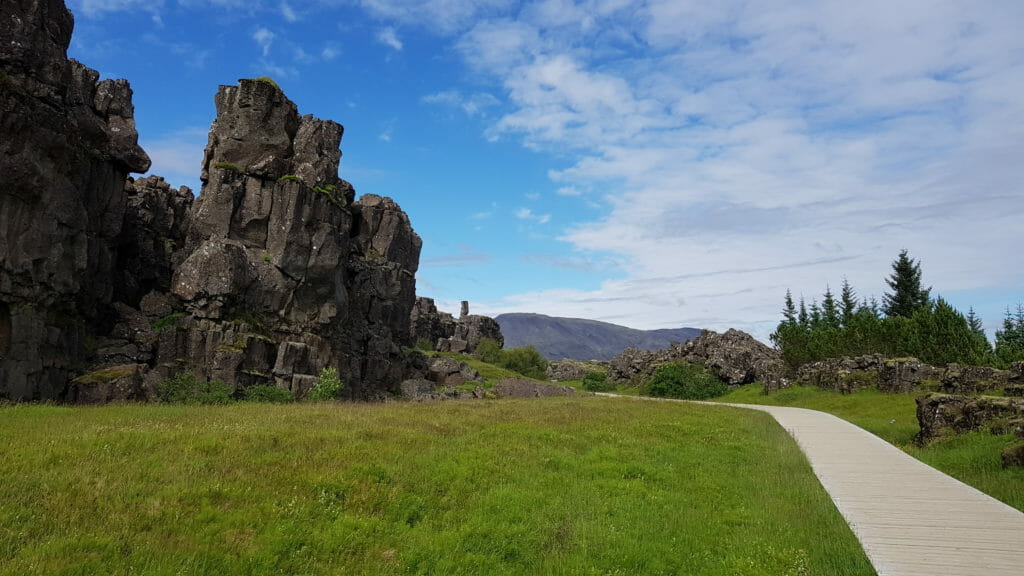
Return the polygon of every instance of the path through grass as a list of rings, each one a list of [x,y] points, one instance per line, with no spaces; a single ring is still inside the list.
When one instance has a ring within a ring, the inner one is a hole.
[[[785,575],[874,574],[859,545],[818,483],[795,444],[769,415],[715,407],[593,398],[455,402],[426,405],[236,405],[219,407],[131,406],[88,408],[21,406],[0,408],[0,574],[444,574],[531,574],[600,575],[632,574]]]
[[[761,384],[752,384],[734,390],[727,395],[714,400],[723,402],[803,407],[831,413],[857,425],[886,440],[926,463],[1024,512],[1024,469],[1016,468],[1006,469],[1002,467],[1000,455],[1004,447],[1016,439],[1010,434],[996,435],[983,431],[937,439],[924,448],[913,445],[913,439],[919,430],[916,414],[915,396],[911,394],[886,394],[870,388],[845,395],[813,387],[796,386],[765,396]]]

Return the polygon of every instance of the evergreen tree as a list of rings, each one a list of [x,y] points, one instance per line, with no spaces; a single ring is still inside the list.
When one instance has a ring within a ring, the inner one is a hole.
[[[849,326],[857,309],[856,294],[844,276],[840,298],[841,314],[841,322],[844,327]]]
[[[1017,304],[1016,314],[1012,314],[1008,306],[1002,330],[996,331],[995,355],[1005,366],[1013,362],[1024,361],[1024,304]]]
[[[784,322],[791,325],[797,325],[797,312],[792,298],[791,291],[787,288],[785,299],[784,309],[783,310]]]
[[[904,248],[892,265],[893,273],[886,281],[887,285],[894,291],[884,295],[884,310],[886,315],[890,317],[899,316],[909,318],[913,316],[914,312],[928,304],[930,300],[930,287],[926,289],[921,289],[921,275],[920,265],[908,256],[908,251]]]
[[[824,294],[821,312],[824,325],[831,328],[838,328],[840,325],[840,313],[833,294],[828,285]]]
[[[798,322],[800,326],[805,328],[809,326],[809,317],[805,303],[804,297],[801,296],[799,307]]]
[[[983,325],[981,318],[977,316],[972,305],[967,316],[968,324],[973,333],[982,337],[985,337]]]

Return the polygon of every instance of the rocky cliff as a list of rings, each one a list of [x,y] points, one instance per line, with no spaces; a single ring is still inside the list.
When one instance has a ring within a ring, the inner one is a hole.
[[[94,334],[111,329],[110,315],[117,277],[117,251],[127,203],[126,175],[147,170],[151,161],[137,143],[130,86],[123,80],[99,80],[99,73],[67,57],[74,21],[61,0],[5,0],[0,6],[0,208],[0,397],[23,399],[52,399],[63,395],[69,374],[87,360]]]
[[[13,0],[0,7],[0,181],[0,398],[102,401],[148,397],[159,380],[186,370],[242,388],[269,383],[303,395],[323,367],[337,366],[352,396],[369,397],[395,391],[408,370],[403,348],[412,344],[410,323],[421,242],[403,211],[391,199],[367,194],[356,201],[353,186],[338,177],[342,125],[299,114],[296,106],[268,79],[241,80],[237,86],[221,86],[215,97],[216,113],[201,169],[202,195],[194,201],[188,188],[175,189],[158,177],[129,181],[127,173],[147,171],[150,160],[137,144],[130,89],[124,80],[98,82],[98,74],[65,56],[74,21],[60,0]]]

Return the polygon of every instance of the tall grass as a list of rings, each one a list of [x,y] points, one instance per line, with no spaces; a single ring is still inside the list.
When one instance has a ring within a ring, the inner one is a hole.
[[[1024,468],[1002,468],[1001,450],[1015,440],[1012,435],[981,431],[941,438],[924,447],[914,446],[913,439],[919,430],[916,414],[916,403],[914,394],[888,394],[869,388],[845,395],[812,387],[796,386],[765,396],[760,384],[752,384],[734,390],[725,396],[715,399],[722,402],[794,406],[819,410],[834,414],[861,427],[895,445],[922,461],[1024,512]]]
[[[591,398],[555,398],[539,400],[441,403],[432,405],[344,405],[117,406],[94,408],[20,406],[0,408],[0,574],[521,574],[612,575],[616,574],[815,575],[873,573],[857,542],[817,482],[798,448],[768,415],[713,407]]]

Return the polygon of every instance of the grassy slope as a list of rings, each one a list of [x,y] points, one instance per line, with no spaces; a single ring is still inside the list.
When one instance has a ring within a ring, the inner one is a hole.
[[[522,401],[447,402],[430,405],[236,405],[220,407],[132,406],[85,408],[18,406],[0,410],[0,574],[567,574],[817,574],[873,574],[857,542],[828,499],[794,443],[769,416],[709,407],[590,398],[554,398]]]
[[[849,395],[842,395],[812,387],[797,386],[765,397],[760,384],[752,384],[735,390],[716,401],[804,407],[832,413],[853,423],[896,445],[918,459],[1024,512],[1024,469],[1003,469],[1000,457],[1003,448],[1014,440],[1013,435],[996,435],[983,431],[940,439],[923,448],[913,445],[913,438],[919,430],[916,414],[915,396],[911,394],[884,394],[872,389],[865,389]]]

